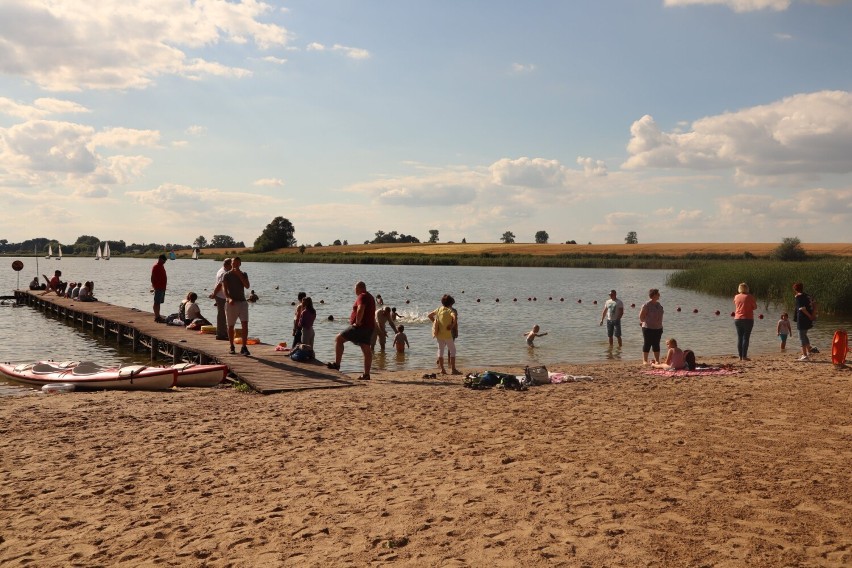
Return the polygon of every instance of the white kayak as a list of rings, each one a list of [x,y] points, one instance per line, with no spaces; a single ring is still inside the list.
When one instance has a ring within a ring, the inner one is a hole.
[[[92,362],[64,362],[43,361],[35,363],[14,365],[8,364],[0,364],[0,376],[24,384],[41,387],[52,384],[72,384],[77,389],[157,390],[170,389],[177,382],[177,370],[170,367],[152,367],[141,365],[134,365],[122,367],[105,367]]]

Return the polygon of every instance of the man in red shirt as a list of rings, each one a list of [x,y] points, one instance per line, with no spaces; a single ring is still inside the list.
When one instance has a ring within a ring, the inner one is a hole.
[[[52,278],[48,279],[46,275],[43,274],[43,276],[48,283],[47,288],[41,295],[44,295],[53,292],[60,296],[60,290],[61,284],[60,278],[62,274],[60,270],[56,270],[54,275]]]
[[[151,283],[154,295],[153,305],[154,321],[158,323],[164,323],[166,320],[160,316],[160,305],[164,302],[167,283],[167,275],[164,266],[166,259],[165,254],[159,255],[157,263],[152,267],[151,278]]]
[[[357,297],[350,316],[350,326],[335,337],[335,362],[327,364],[328,368],[339,370],[344,350],[344,343],[350,341],[360,346],[364,357],[364,373],[357,378],[361,380],[370,380],[370,371],[372,360],[371,340],[376,323],[375,319],[376,303],[374,298],[367,290],[366,285],[362,280],[355,284],[355,293]]]

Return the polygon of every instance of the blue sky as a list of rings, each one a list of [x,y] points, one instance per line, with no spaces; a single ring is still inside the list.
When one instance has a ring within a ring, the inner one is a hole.
[[[0,13],[0,237],[15,242],[42,236],[73,243],[82,234],[131,242],[190,243],[198,236],[229,235],[250,244],[276,215],[291,220],[299,243],[363,242],[382,229],[426,238],[437,228],[440,241],[496,242],[508,229],[523,243],[545,229],[553,242],[621,243],[630,230],[643,242],[776,242],[793,235],[805,242],[850,242],[852,215],[852,0],[640,0],[432,1],[306,0],[284,1],[152,0],[3,0]]]

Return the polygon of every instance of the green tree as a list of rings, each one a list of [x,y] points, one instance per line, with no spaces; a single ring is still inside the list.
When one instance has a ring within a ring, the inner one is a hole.
[[[508,244],[515,243],[515,238],[516,238],[514,233],[510,231],[505,231],[500,239],[503,243]]]
[[[202,235],[201,235],[197,237],[193,243],[193,247],[200,248],[205,248],[208,244],[208,242],[206,238]]]
[[[429,236],[428,243],[436,243],[438,242],[439,232],[437,229],[431,229],[433,230],[429,230],[430,238]]]
[[[629,231],[625,239],[625,243],[628,244],[638,244],[638,239],[637,232],[635,231]]]
[[[333,246],[341,246],[342,244],[342,242],[338,239],[337,239],[333,242]]]
[[[212,248],[226,248],[238,246],[232,237],[228,235],[214,235],[211,239],[209,246]]]
[[[549,235],[546,231],[542,230],[535,233],[535,242],[538,244],[546,244],[549,239]]]
[[[781,245],[774,249],[770,255],[771,258],[783,261],[798,261],[805,260],[807,255],[804,249],[802,248],[800,239],[797,237],[788,237],[783,239]]]
[[[281,248],[288,248],[296,245],[296,240],[294,236],[295,230],[291,222],[287,219],[279,216],[274,219],[264,230],[262,234],[255,240],[253,248],[255,252],[265,252]]]

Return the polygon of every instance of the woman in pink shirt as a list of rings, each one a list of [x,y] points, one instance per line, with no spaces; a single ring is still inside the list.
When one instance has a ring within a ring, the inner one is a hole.
[[[737,346],[739,357],[741,361],[749,361],[748,354],[750,335],[754,325],[754,310],[758,307],[754,296],[749,293],[749,286],[745,283],[740,283],[738,287],[738,294],[734,297],[735,317],[734,321],[738,339]]]

